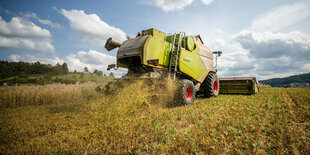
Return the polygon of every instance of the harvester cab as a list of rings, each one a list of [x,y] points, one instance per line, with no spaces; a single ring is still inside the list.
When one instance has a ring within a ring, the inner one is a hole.
[[[202,94],[206,97],[214,97],[218,96],[220,89],[219,79],[217,75],[217,71],[214,67],[213,60],[213,55],[215,54],[216,58],[222,54],[222,51],[213,52],[206,46],[204,44],[199,34],[197,35],[186,36],[184,32],[172,34],[166,34],[158,30],[151,28],[153,29],[144,30],[135,37],[127,40],[122,43],[114,39],[110,38],[106,42],[105,46],[108,51],[112,50],[118,47],[117,56],[116,54],[117,63],[108,66],[108,70],[113,68],[116,69],[119,67],[128,69],[128,73],[122,78],[168,78],[169,80],[178,81],[179,87],[176,96],[183,104],[189,104],[193,102],[197,94]]]

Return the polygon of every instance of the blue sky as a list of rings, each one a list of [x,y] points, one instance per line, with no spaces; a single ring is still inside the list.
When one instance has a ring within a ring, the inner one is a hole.
[[[76,70],[80,71],[86,66],[91,70],[98,69],[107,74],[106,66],[115,62],[116,49],[108,53],[104,47],[105,40],[111,36],[123,42],[127,36],[134,37],[138,31],[151,28],[155,28],[167,33],[184,32],[189,35],[194,34],[200,34],[205,44],[210,47],[212,51],[223,50],[223,55],[219,59],[218,72],[219,76],[256,76],[260,79],[289,76],[295,74],[310,72],[310,1],[286,0],[262,0],[258,1],[238,0],[225,1],[221,0],[120,0],[109,1],[101,0],[82,1],[72,0],[62,1],[56,0],[19,0],[0,0],[0,60],[38,62],[53,64],[67,62],[71,71]],[[113,72],[119,76],[125,73],[125,70],[121,69]]]

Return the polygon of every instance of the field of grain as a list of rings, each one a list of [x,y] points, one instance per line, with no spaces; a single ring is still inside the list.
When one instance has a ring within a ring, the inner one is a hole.
[[[7,108],[11,108],[16,107],[34,105],[32,106],[46,105],[53,104],[53,105],[57,104],[80,103],[84,103],[88,101],[88,99],[93,98],[99,97],[99,94],[95,90],[97,84],[93,82],[87,82],[89,83],[78,84],[80,83],[68,85],[62,84],[39,85],[39,86],[35,85],[13,86],[4,86],[0,87],[0,109]]]
[[[176,106],[171,95],[161,95],[168,90],[155,91],[156,88],[150,88],[150,84],[143,82],[135,82],[131,84],[126,84],[111,93],[103,93],[93,92],[94,87],[90,83],[86,90],[77,88],[83,86],[75,85],[59,85],[57,89],[48,88],[53,86],[40,86],[1,87],[0,138],[0,153],[72,153],[79,154],[83,153],[138,154],[147,154],[174,153],[178,154],[193,153],[228,154],[267,154],[310,154],[310,88],[262,88],[258,94],[252,95],[221,95],[216,98],[205,98],[199,97],[192,105],[184,106]],[[57,103],[38,100],[30,100],[24,99],[33,96],[37,93],[44,100],[55,100],[59,98]],[[70,99],[75,97],[82,99],[76,101]],[[87,98],[87,92],[92,96]],[[20,96],[24,101],[20,102]],[[38,91],[33,91],[37,87]],[[4,91],[7,95],[2,95]],[[14,106],[10,106],[11,101]]]

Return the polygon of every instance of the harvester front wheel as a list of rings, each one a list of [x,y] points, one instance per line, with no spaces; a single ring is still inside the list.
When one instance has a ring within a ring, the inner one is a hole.
[[[196,95],[196,91],[194,85],[192,81],[188,80],[184,79],[186,80],[181,80],[180,83],[177,96],[176,96],[178,100],[178,102],[184,104],[182,105],[186,104],[185,105],[193,103],[195,99]]]
[[[215,97],[219,95],[219,88],[220,90],[219,82],[219,78],[218,78],[216,73],[210,72],[205,80],[202,84],[202,90],[205,97]]]

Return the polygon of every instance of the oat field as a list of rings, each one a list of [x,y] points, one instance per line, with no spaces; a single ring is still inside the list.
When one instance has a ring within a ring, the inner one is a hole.
[[[185,106],[175,105],[171,96],[162,94],[167,90],[159,91],[154,91],[151,85],[141,82],[135,82],[131,84],[126,84],[111,93],[102,93],[94,91],[96,86],[92,84],[33,86],[0,87],[0,93],[1,110],[0,117],[0,154],[15,153],[50,153],[97,154],[101,153],[110,154],[181,154],[192,153],[217,154],[310,154],[310,88],[261,88],[259,93],[252,95],[220,95],[215,98],[207,98],[199,97],[193,104]]]

